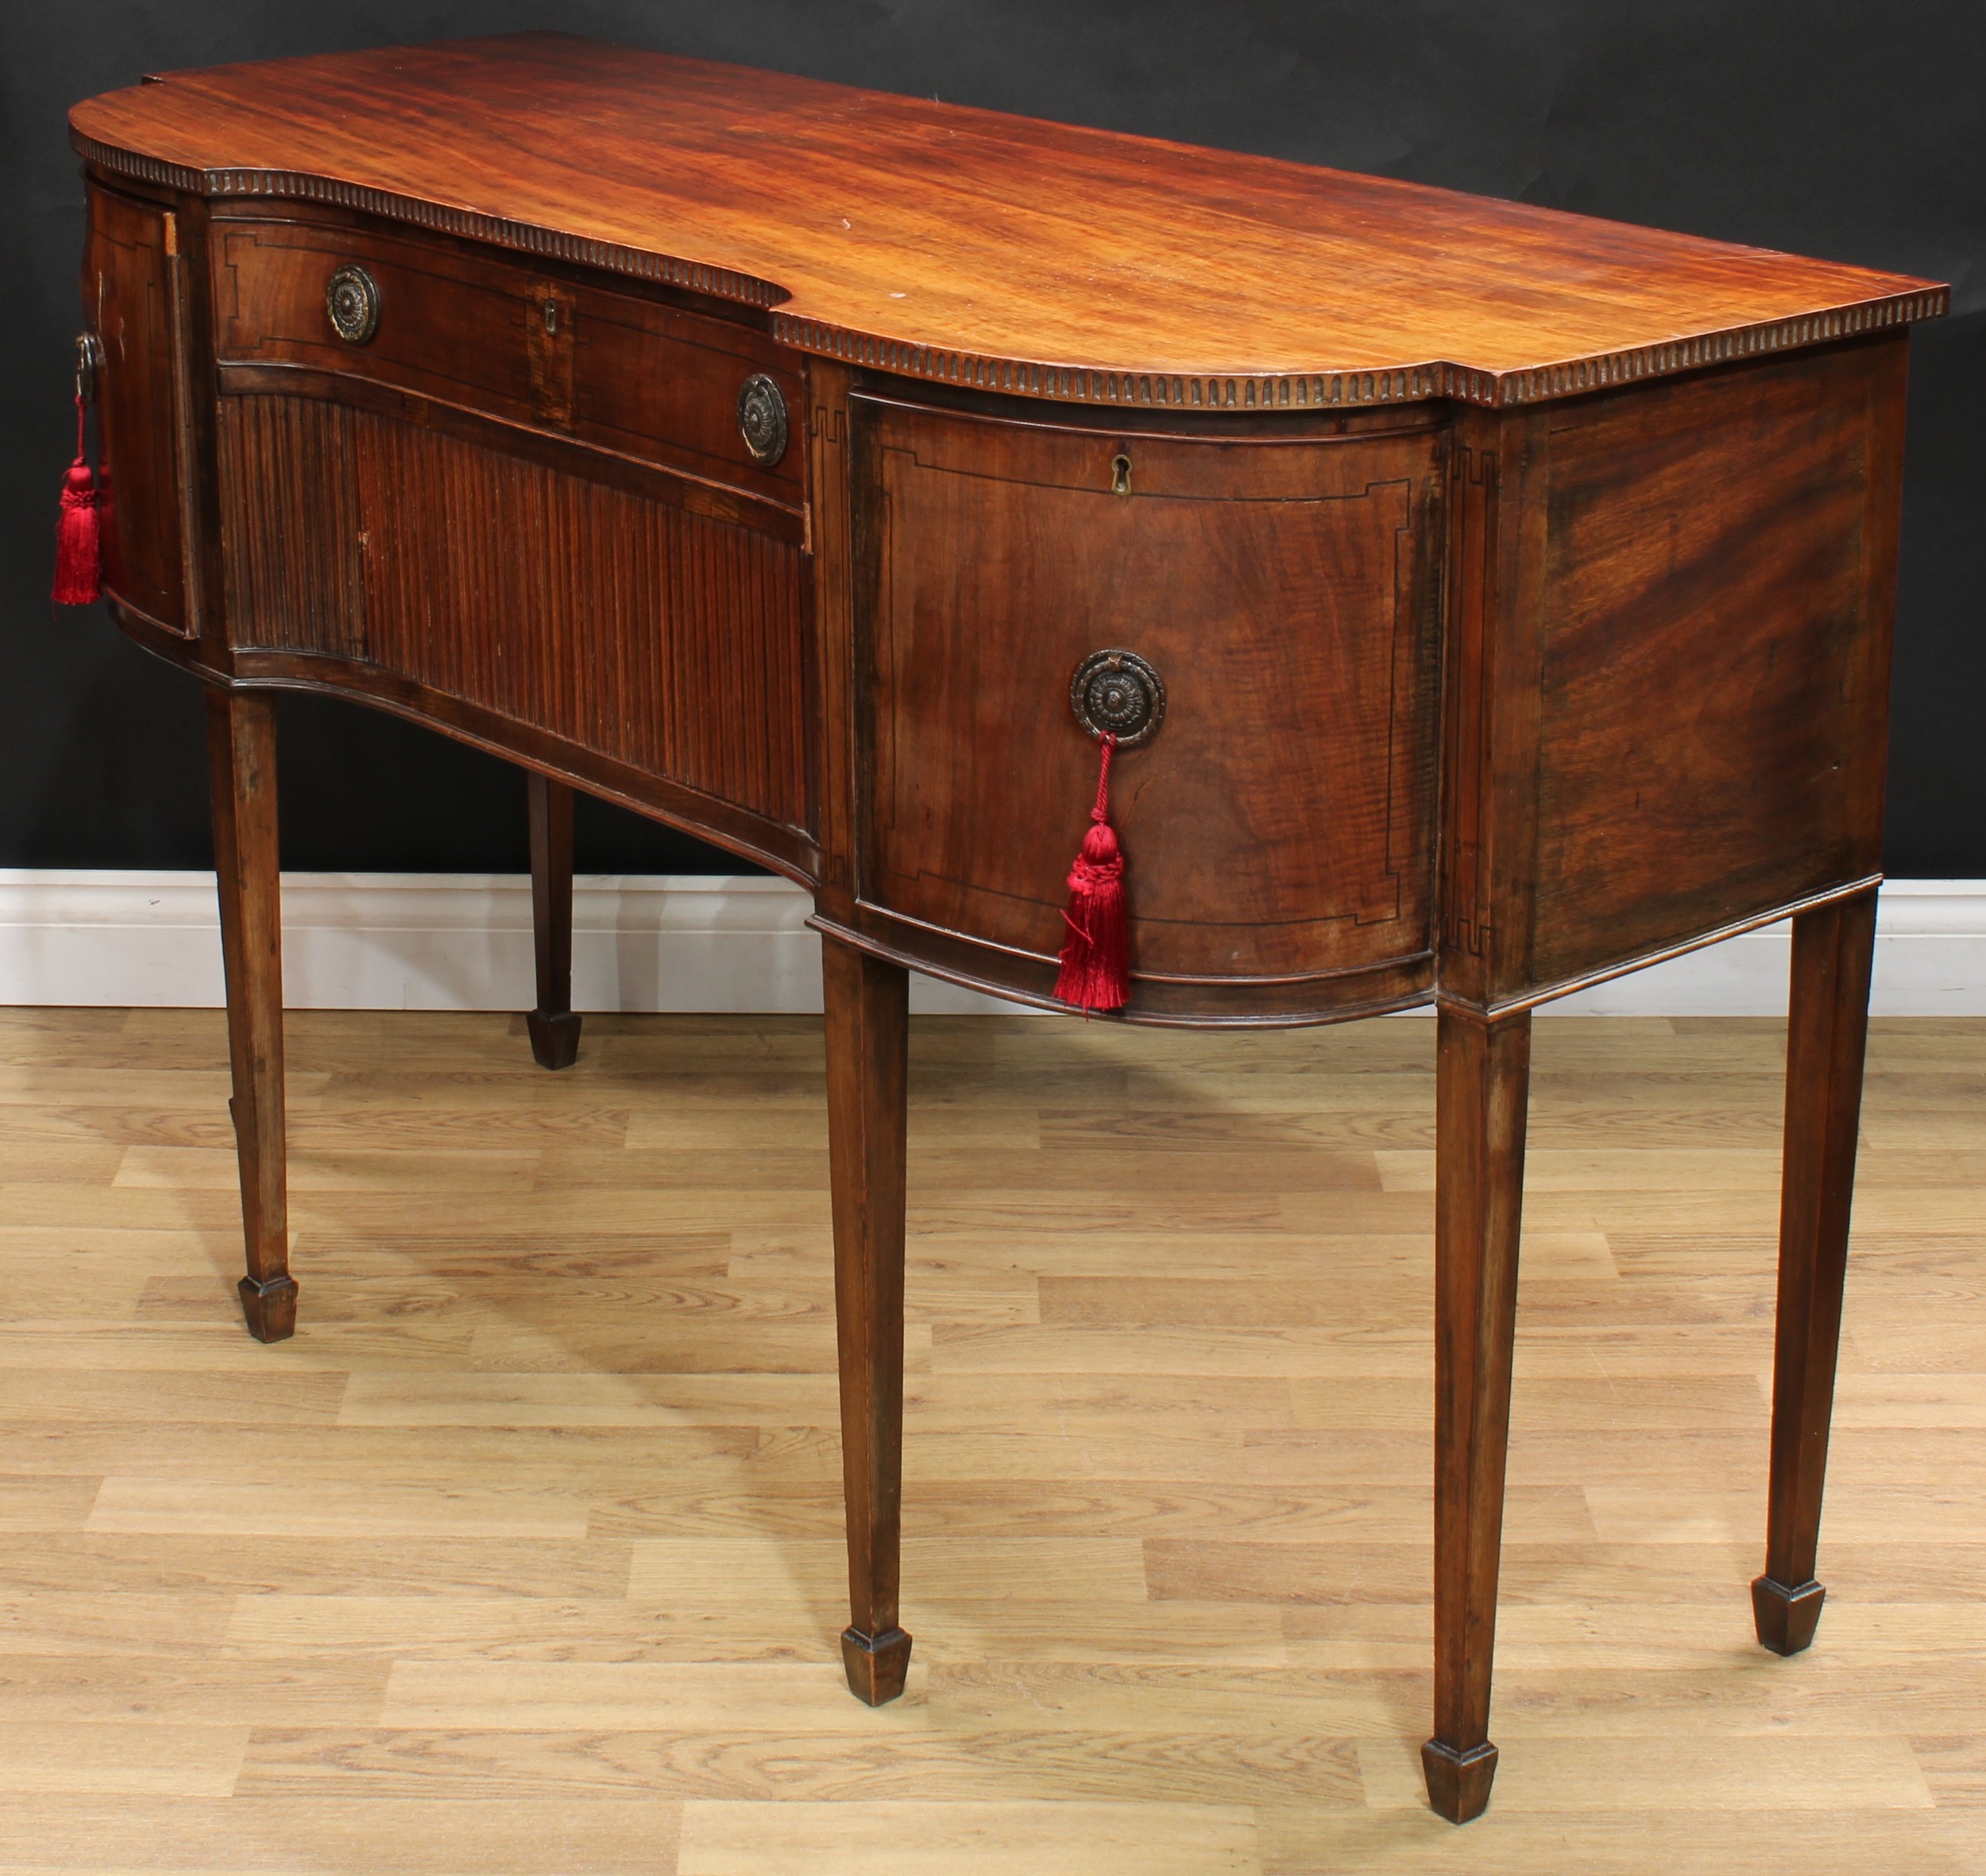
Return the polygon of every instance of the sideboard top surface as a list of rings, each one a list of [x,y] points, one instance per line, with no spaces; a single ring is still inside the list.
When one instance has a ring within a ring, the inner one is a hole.
[[[540,33],[187,71],[86,101],[70,114],[76,147],[105,169],[211,196],[286,197],[334,203],[765,308],[785,343],[901,373],[1040,397],[1193,408],[1370,404],[1435,396],[1509,406],[1830,339],[1942,313],[1948,296],[1936,283],[1381,178],[1086,129]]]

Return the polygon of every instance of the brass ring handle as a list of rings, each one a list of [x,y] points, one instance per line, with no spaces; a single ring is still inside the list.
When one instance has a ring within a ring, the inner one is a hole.
[[[736,410],[738,427],[752,460],[760,466],[772,467],[782,459],[789,441],[789,420],[786,404],[777,383],[766,373],[755,373],[746,380],[739,393]]]
[[[1119,648],[1095,652],[1079,664],[1070,682],[1070,706],[1084,728],[1094,738],[1113,735],[1119,748],[1135,746],[1154,735],[1164,720],[1166,705],[1165,686],[1154,667],[1136,653]]]
[[[93,331],[78,334],[75,342],[75,365],[76,396],[86,402],[95,400],[97,373],[103,367],[106,354],[100,338]]]
[[[354,345],[365,345],[375,334],[380,319],[381,297],[377,283],[365,267],[349,263],[337,269],[330,276],[326,288],[326,308],[331,326],[339,338]]]

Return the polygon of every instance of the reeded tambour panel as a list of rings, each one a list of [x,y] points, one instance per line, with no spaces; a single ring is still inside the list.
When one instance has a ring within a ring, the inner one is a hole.
[[[221,449],[230,636],[236,647],[327,656],[378,667],[786,825],[806,822],[800,551],[758,530],[385,416],[317,399],[253,393],[222,400]]]

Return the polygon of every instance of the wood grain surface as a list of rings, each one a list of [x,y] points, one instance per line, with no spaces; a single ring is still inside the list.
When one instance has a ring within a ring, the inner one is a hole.
[[[878,909],[1026,956],[1050,973],[1066,935],[1067,876],[1095,789],[1097,746],[1069,709],[1069,675],[1094,651],[1125,647],[1150,662],[1166,689],[1165,721],[1149,748],[1126,748],[1113,762],[1113,817],[1132,877],[1130,954],[1138,985],[1166,978],[1197,992],[1231,979],[1347,977],[1430,951],[1443,441],[1431,410],[1343,419],[1350,433],[1210,437],[994,420],[869,398],[856,400],[859,663],[873,674],[865,705],[875,764],[862,895]],[[1337,984],[1285,984],[1285,995],[1326,1001]]]
[[[292,207],[289,219],[244,219],[236,210],[213,226],[217,361],[223,387],[272,368],[352,376],[514,424],[564,433],[610,454],[656,464],[790,507],[799,504],[801,451],[790,450],[776,464],[755,465],[740,435],[736,406],[741,385],[754,373],[773,373],[790,408],[805,398],[793,355],[738,319],[705,317],[597,284],[576,285],[506,256]],[[362,346],[340,339],[325,315],[325,284],[334,268],[362,265],[381,295],[377,329]]]
[[[1947,296],[1937,284],[1377,178],[898,97],[541,33],[212,68],[102,95],[71,113],[77,148],[108,170],[207,195],[311,197],[773,309],[774,335],[791,346],[909,374],[1050,397],[1203,408],[1365,404],[1445,395],[1490,404],[1526,402],[1937,315]]]
[[[537,1069],[517,1017],[296,1012],[289,1021],[294,1259],[310,1305],[292,1341],[254,1345],[236,1313],[239,1220],[220,1011],[14,1011],[0,1015],[0,1872],[655,1872],[657,1876],[1313,1876],[1316,1871],[1975,1873],[1984,1868],[1986,1305],[1978,1275],[1986,1161],[1986,1023],[1874,1023],[1820,1570],[1830,1593],[1814,1648],[1783,1661],[1756,1646],[1745,1584],[1764,1561],[1783,1025],[1537,1018],[1493,1731],[1503,1760],[1489,1813],[1459,1833],[1427,1811],[1416,1756],[1429,1706],[1434,1023],[1416,1019],[1237,1038],[1014,1019],[911,1025],[903,1624],[918,1638],[906,1697],[874,1712],[849,1698],[836,1638],[846,1616],[821,1032],[805,1019],[590,1017],[574,1070]]]
[[[230,629],[243,648],[348,659],[481,707],[500,721],[543,731],[788,830],[807,820],[802,554],[796,542],[703,513],[686,500],[653,499],[403,420],[311,397],[254,394],[222,400],[220,474],[230,538],[239,545],[227,564]]]
[[[174,361],[181,332],[176,218],[99,190],[91,192],[90,234],[82,265],[86,325],[106,349],[106,369],[94,374],[105,579],[108,586],[173,630],[184,630],[187,617],[182,550],[183,496]]]
[[[1656,947],[1679,930],[1712,930],[1754,910],[1880,869],[1907,352],[1879,342],[1586,402],[1553,416],[1537,652],[1536,848],[1531,981],[1548,984]]]

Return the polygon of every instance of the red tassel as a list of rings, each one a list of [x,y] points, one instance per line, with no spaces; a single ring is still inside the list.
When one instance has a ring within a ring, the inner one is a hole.
[[[52,598],[57,605],[91,604],[100,598],[101,555],[98,495],[92,473],[87,460],[85,399],[79,393],[76,400],[78,416],[78,449],[76,457],[66,474],[60,498],[56,572]]]
[[[1060,954],[1061,968],[1054,993],[1058,999],[1088,1011],[1120,1010],[1129,1000],[1128,922],[1123,887],[1124,861],[1115,835],[1107,820],[1109,772],[1117,737],[1107,733],[1103,737],[1098,795],[1081,850],[1069,875],[1070,902],[1064,916],[1069,935]]]

